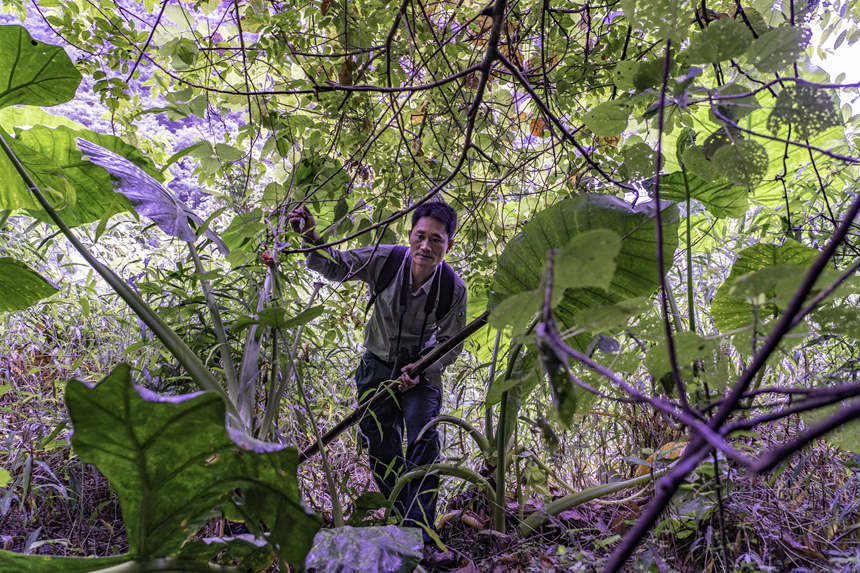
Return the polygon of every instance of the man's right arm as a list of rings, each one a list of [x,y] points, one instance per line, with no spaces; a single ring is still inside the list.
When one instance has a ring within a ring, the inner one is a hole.
[[[329,247],[316,251],[309,252],[307,258],[307,266],[330,280],[340,282],[350,280],[361,280],[365,282],[372,282],[375,270],[372,259],[374,254],[374,249],[378,255],[382,247],[376,249],[369,247],[345,251],[341,251]]]
[[[373,283],[379,271],[378,266],[379,257],[388,256],[391,246],[375,246],[346,251],[342,251],[328,247],[323,249],[309,252],[307,258],[307,266],[330,280],[339,282],[356,279],[369,283]],[[318,245],[322,243],[322,239],[315,229],[315,220],[312,214],[304,207],[299,207],[290,213],[289,222],[294,232],[301,233],[304,244]]]

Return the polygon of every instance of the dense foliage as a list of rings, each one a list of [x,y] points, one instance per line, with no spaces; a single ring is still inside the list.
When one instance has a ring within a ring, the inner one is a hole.
[[[613,550],[601,566],[615,572],[634,555],[643,568],[660,567],[654,543],[669,532],[691,544],[689,568],[736,569],[749,554],[729,538],[727,483],[804,466],[822,437],[846,451],[860,450],[852,425],[860,415],[856,338],[860,338],[856,114],[839,100],[860,90],[810,64],[812,28],[849,45],[859,39],[857,1],[709,2],[623,0],[604,4],[403,0],[398,6],[375,1],[125,3],[54,0],[31,5],[15,0],[4,6],[28,25],[0,25],[0,296],[9,352],[27,352],[26,316],[41,315],[57,329],[103,313],[109,326],[87,333],[117,349],[98,360],[76,359],[63,376],[101,383],[70,382],[65,393],[76,455],[110,478],[122,505],[128,552],[98,564],[132,571],[233,566],[262,570],[277,560],[302,564],[320,521],[302,508],[302,498],[344,527],[343,501],[354,497],[351,525],[382,504],[337,475],[337,449],[320,456],[315,489],[297,481],[296,449],[313,443],[350,400],[349,375],[363,324],[358,286],[320,284],[304,269],[300,239],[286,229],[287,212],[301,205],[312,209],[327,245],[348,247],[403,240],[414,208],[441,196],[458,211],[461,223],[449,260],[469,284],[471,318],[490,308],[490,327],[476,333],[448,376],[453,414],[438,422],[471,439],[453,459],[402,477],[405,481],[435,470],[477,487],[489,528],[528,537],[571,508],[658,480],[648,504],[619,518],[596,546]],[[851,500],[825,533],[833,552],[769,558],[765,565],[844,563],[857,556],[855,482],[830,466],[833,505]],[[90,570],[93,562],[0,553],[0,563],[23,570]],[[198,528],[213,514],[245,526],[244,534],[199,541]],[[110,125],[72,122],[74,101],[96,95]],[[529,496],[553,498],[550,482],[570,490],[526,516]],[[693,535],[706,522],[721,530],[717,537]],[[31,479],[9,473],[8,493]],[[379,551],[400,543],[380,532]]]

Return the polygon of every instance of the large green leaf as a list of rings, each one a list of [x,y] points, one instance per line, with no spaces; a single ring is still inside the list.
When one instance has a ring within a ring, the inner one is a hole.
[[[731,144],[719,147],[713,155],[712,164],[724,177],[736,185],[748,188],[753,188],[763,179],[768,169],[768,155],[764,146],[753,140],[742,140]]]
[[[629,117],[632,111],[632,106],[629,102],[621,100],[615,100],[602,103],[584,114],[582,120],[597,136],[610,137],[618,136],[626,128]]]
[[[17,104],[52,106],[72,99],[82,78],[66,53],[61,47],[40,42],[33,40],[25,28],[18,26],[0,26],[0,87],[0,108]]]
[[[691,332],[680,332],[674,336],[674,346],[678,365],[681,370],[682,376],[691,377],[693,370],[693,362],[711,357],[714,351],[719,350],[719,339],[708,339]],[[671,363],[669,358],[668,347],[664,339],[650,349],[646,355],[645,364],[649,372],[655,379],[659,380],[671,371]]]
[[[261,537],[263,526],[268,532],[268,541],[282,558],[294,564],[301,564],[319,527],[319,519],[302,507],[296,479],[297,453],[296,449],[256,443],[225,430],[225,408],[222,400],[215,394],[195,394],[165,398],[134,387],[131,382],[129,366],[122,364],[93,389],[78,381],[69,382],[66,393],[66,403],[75,428],[72,443],[82,461],[95,464],[111,482],[119,497],[128,534],[130,556],[144,559],[175,555],[186,538],[210,517],[213,509],[235,507],[244,517],[250,530]]]
[[[704,204],[708,211],[716,217],[741,217],[746,213],[748,206],[748,191],[731,183],[725,179],[719,178],[712,182],[708,182],[692,173],[687,172],[685,188],[684,174],[680,171],[661,177],[661,199],[681,202],[686,200],[686,190],[688,186],[690,196]]]
[[[75,205],[75,191],[57,163],[50,158],[23,144],[0,129],[0,134],[14,151],[22,165],[26,168],[42,192],[60,214],[64,215]],[[0,153],[0,209],[16,210],[25,208],[46,221],[47,217],[10,159],[5,153]]]
[[[145,168],[153,175],[158,173],[149,161],[138,151],[115,136],[96,134],[86,130],[76,131],[63,126],[53,129],[42,126],[37,126],[31,129],[17,131],[19,141],[38,152],[51,158],[61,168],[63,173],[75,190],[76,202],[73,208],[64,210],[62,214],[65,222],[71,226],[99,220],[105,216],[130,209],[132,204],[122,195],[114,192],[109,173],[104,169],[85,160],[75,144],[76,137],[85,137],[91,140],[99,141],[100,145],[127,157],[137,159],[136,163]]]
[[[809,43],[811,35],[810,30],[786,25],[765,32],[752,42],[746,52],[749,59],[758,70],[765,73],[778,72],[796,61],[802,55]]]
[[[732,289],[739,279],[745,275],[773,266],[786,264],[797,265],[810,265],[820,253],[788,238],[783,245],[760,243],[742,250],[735,261],[729,276],[719,288],[712,302],[711,309],[715,325],[723,332],[747,326],[753,322],[753,308],[745,296],[732,294]],[[768,315],[777,311],[771,304],[764,309]],[[765,293],[765,299],[772,298],[773,294]],[[766,318],[760,313],[760,319]]]
[[[799,84],[791,86],[786,86],[777,98],[767,122],[768,129],[773,133],[777,133],[785,126],[791,126],[793,136],[800,139],[806,139],[829,128],[842,125],[840,113],[830,93],[826,90],[813,86]]]
[[[29,128],[39,125],[50,127],[66,126],[72,129],[85,129],[85,126],[77,122],[71,120],[64,116],[50,114],[39,107],[23,105],[4,108],[0,111],[0,127],[6,131],[12,132],[16,128]]]
[[[9,257],[0,257],[0,312],[19,310],[26,308],[38,301],[54,294],[59,290],[37,273],[21,262]]]
[[[616,269],[607,289],[593,288],[568,288],[556,310],[556,317],[565,327],[574,326],[576,314],[584,309],[615,304],[622,301],[652,293],[660,282],[656,266],[655,204],[651,202],[634,207],[613,196],[589,194],[566,199],[539,213],[523,227],[522,233],[512,240],[499,258],[490,297],[490,306],[495,306],[508,297],[538,289],[546,264],[548,251],[566,246],[578,235],[596,229],[609,229],[621,237],[621,246],[615,259]],[[677,234],[678,208],[666,202],[663,207],[664,233],[663,253],[666,269],[671,265],[678,240]]]
[[[203,220],[187,207],[150,174],[128,159],[109,149],[82,138],[76,138],[76,144],[90,162],[103,168],[112,176],[115,186],[115,190],[125,196],[132,204],[137,212],[151,219],[167,234],[191,242],[196,241],[196,235],[189,222],[194,221],[198,227],[203,225]],[[216,244],[223,253],[229,253],[229,249],[213,231],[207,229],[204,234]]]
[[[615,259],[621,247],[621,241],[617,233],[608,229],[595,229],[577,235],[554,257],[554,274],[552,300],[554,307],[561,299],[566,288],[592,287],[607,290],[615,271]],[[543,305],[544,293],[539,289],[518,293],[502,301],[493,311],[490,318],[490,323],[497,327],[513,324],[515,333],[520,333]]]
[[[695,9],[689,0],[622,0],[621,5],[625,16],[633,28],[651,33],[660,38],[667,39],[680,40],[686,36],[691,20],[691,15]]]

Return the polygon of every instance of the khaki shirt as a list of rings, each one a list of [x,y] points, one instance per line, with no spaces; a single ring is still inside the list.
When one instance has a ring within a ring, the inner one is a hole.
[[[370,320],[366,326],[364,343],[365,349],[384,361],[394,364],[398,355],[398,336],[399,348],[408,350],[413,357],[417,356],[419,343],[423,350],[445,341],[464,327],[466,322],[467,291],[465,283],[455,273],[454,290],[450,311],[444,317],[436,317],[433,311],[425,318],[424,309],[435,275],[441,272],[441,265],[437,265],[435,272],[416,292],[409,292],[406,310],[401,319],[399,300],[403,282],[407,281],[407,288],[411,281],[410,258],[407,254],[388,287],[379,294],[375,302]],[[368,284],[369,291],[373,292],[376,281],[388,256],[394,245],[379,245],[346,251],[341,251],[331,248],[324,249],[332,261],[314,251],[308,255],[307,266],[332,281],[360,280]],[[430,385],[441,386],[441,376],[443,369],[452,363],[464,347],[459,344],[423,373]],[[422,323],[424,328],[422,339]]]

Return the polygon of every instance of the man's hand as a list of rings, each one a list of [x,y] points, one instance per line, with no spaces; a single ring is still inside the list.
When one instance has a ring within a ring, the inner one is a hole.
[[[313,244],[318,244],[320,237],[315,230],[315,219],[306,207],[302,206],[291,211],[289,215],[289,224],[294,232],[302,234],[303,239],[307,242]]]
[[[398,379],[399,383],[398,388],[399,392],[405,392],[416,386],[420,381],[420,375],[415,376],[413,377],[410,373],[415,363],[404,366],[401,370],[401,374]]]

